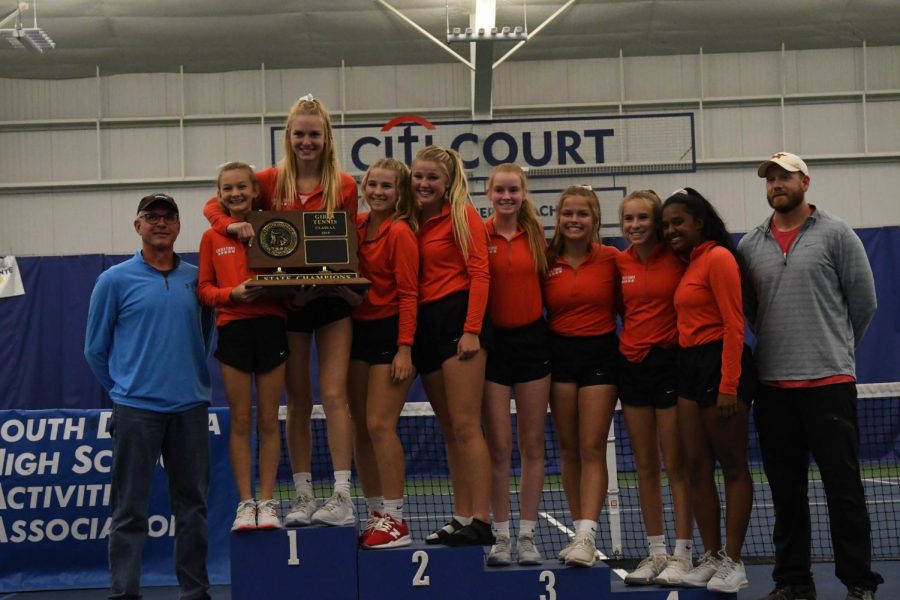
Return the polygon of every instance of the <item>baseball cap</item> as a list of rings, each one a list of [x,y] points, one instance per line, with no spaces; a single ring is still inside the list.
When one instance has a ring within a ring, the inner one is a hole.
[[[768,159],[760,164],[757,171],[759,177],[765,178],[767,169],[770,165],[775,164],[790,172],[800,172],[804,175],[809,176],[809,171],[807,165],[800,157],[794,154],[785,152],[777,152]]]
[[[175,211],[176,213],[179,212],[178,206],[173,198],[165,194],[157,193],[143,197],[140,201],[137,210],[137,214],[147,209],[152,205],[158,203],[162,203],[167,205]]]

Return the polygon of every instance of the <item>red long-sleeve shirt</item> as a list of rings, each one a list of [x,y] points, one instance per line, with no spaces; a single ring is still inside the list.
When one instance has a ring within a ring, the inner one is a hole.
[[[449,203],[444,203],[440,214],[427,220],[420,228],[418,234],[419,258],[419,304],[427,304],[457,292],[468,290],[469,294],[467,316],[463,332],[480,334],[488,298],[490,278],[487,255],[488,237],[484,225],[473,206],[466,204],[466,217],[472,240],[468,250],[468,260],[464,260],[461,252],[454,239]]]
[[[250,278],[255,273],[247,266],[246,246],[232,237],[209,229],[201,237],[199,255],[198,297],[203,304],[216,307],[216,324],[220,327],[232,321],[267,316],[275,316],[285,319],[286,313],[283,303],[270,299],[262,298],[251,304],[233,302],[230,297],[233,288]]]
[[[594,243],[584,262],[575,270],[564,259],[558,258],[555,265],[550,265],[550,270],[543,283],[544,303],[547,309],[550,330],[555,334],[576,337],[603,335],[615,331],[616,327],[615,319],[618,302],[619,275],[616,265],[616,255],[620,254],[616,248]]]
[[[493,216],[486,223],[489,236],[488,254],[490,271],[489,313],[492,323],[500,327],[509,328],[520,327],[533,322],[540,318],[543,309],[542,302],[541,283],[535,265],[528,238],[524,230],[518,229],[510,240],[495,232]]]
[[[357,217],[359,269],[360,275],[369,279],[372,283],[363,302],[353,308],[352,315],[355,320],[372,320],[386,318],[399,314],[398,345],[412,345],[416,327],[418,291],[419,250],[416,236],[406,222],[387,219],[380,226],[374,238],[369,240],[365,239],[370,212]]]
[[[275,185],[278,171],[278,167],[271,167],[256,173],[259,184],[259,196],[254,207],[266,210],[273,210],[275,206]],[[358,191],[356,181],[347,173],[341,172],[341,200],[336,210],[347,210],[350,223],[354,222],[358,208]],[[211,198],[204,207],[203,213],[217,232],[225,234],[228,225],[237,222],[223,211],[216,198]],[[297,194],[284,209],[302,211],[324,211],[324,200],[322,188],[319,184],[307,197],[305,203],[301,201],[301,194]]]
[[[653,347],[671,348],[677,346],[678,334],[673,298],[686,267],[685,263],[674,254],[667,244],[656,244],[646,264],[642,262],[633,246],[616,256],[616,262],[621,278],[621,291],[624,309],[623,327],[619,337],[621,354],[632,363],[642,362]]]
[[[692,251],[689,263],[674,296],[680,345],[685,348],[721,340],[723,344],[722,359],[722,373],[719,391],[726,394],[736,394],[740,375],[744,336],[740,272],[734,256],[726,249],[710,241],[702,243]]]

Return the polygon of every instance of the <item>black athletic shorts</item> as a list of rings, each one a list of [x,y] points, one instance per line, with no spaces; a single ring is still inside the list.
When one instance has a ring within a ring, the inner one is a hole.
[[[678,348],[662,348],[655,345],[640,363],[633,363],[623,358],[621,368],[618,393],[622,404],[637,407],[651,407],[657,409],[671,408],[677,405],[678,365]]]
[[[253,373],[265,373],[286,361],[289,353],[284,321],[281,317],[266,316],[257,318],[234,320],[218,328],[218,343],[214,355],[222,363],[244,372]]]
[[[457,355],[457,346],[464,331],[469,297],[468,290],[446,296],[428,304],[420,305],[418,309],[417,328],[413,349],[413,363],[420,375],[426,375],[440,369],[443,362]],[[479,337],[481,347],[489,350],[492,338],[489,320],[485,317]]]
[[[314,299],[298,310],[288,310],[287,332],[311,333],[324,326],[341,319],[350,317],[351,307],[344,299],[336,296],[322,296]]]
[[[551,354],[551,381],[555,383],[576,383],[579,388],[600,385],[617,385],[621,359],[618,348],[618,338],[613,331],[607,334],[596,336],[563,336],[551,334],[550,346]]]
[[[353,336],[350,356],[351,360],[360,360],[372,365],[391,364],[398,350],[397,340],[399,328],[399,314],[386,318],[371,320],[353,320]]]
[[[540,379],[550,373],[549,330],[544,319],[540,318],[532,323],[517,328],[507,328],[495,327],[492,349],[487,359],[486,380],[502,385],[509,386],[519,383]]]
[[[723,342],[718,341],[678,350],[678,395],[686,399],[696,401],[701,408],[705,408],[716,405],[721,378]],[[738,385],[738,397],[749,406],[754,398],[757,384],[756,370],[753,362],[750,348],[744,344],[741,360],[741,373]]]

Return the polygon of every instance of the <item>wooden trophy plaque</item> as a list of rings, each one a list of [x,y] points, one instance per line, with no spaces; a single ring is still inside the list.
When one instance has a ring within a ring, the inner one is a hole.
[[[247,220],[253,227],[255,234],[248,247],[248,260],[250,268],[257,271],[265,270],[270,272],[254,275],[254,281],[247,286],[295,286],[333,285],[366,286],[372,282],[358,275],[357,232],[346,211],[334,211],[330,217],[325,211],[308,212],[292,211],[255,211],[248,214]]]

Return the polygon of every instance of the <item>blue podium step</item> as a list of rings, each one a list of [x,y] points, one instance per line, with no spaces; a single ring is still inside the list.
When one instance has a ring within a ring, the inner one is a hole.
[[[278,598],[300,598],[314,600],[482,600],[508,599],[555,600],[734,600],[737,595],[711,593],[704,589],[645,587],[627,587],[602,563],[590,568],[568,568],[549,557],[542,565],[530,567],[485,567],[485,549],[480,547],[454,548],[416,544],[402,548],[379,550],[358,549],[356,527],[307,527],[301,528],[231,534],[232,597],[236,600],[274,600]]]
[[[236,600],[274,600],[278,598],[299,598],[339,600],[357,600],[357,532],[355,527],[311,527],[237,533],[231,534],[231,570],[232,598]]]

